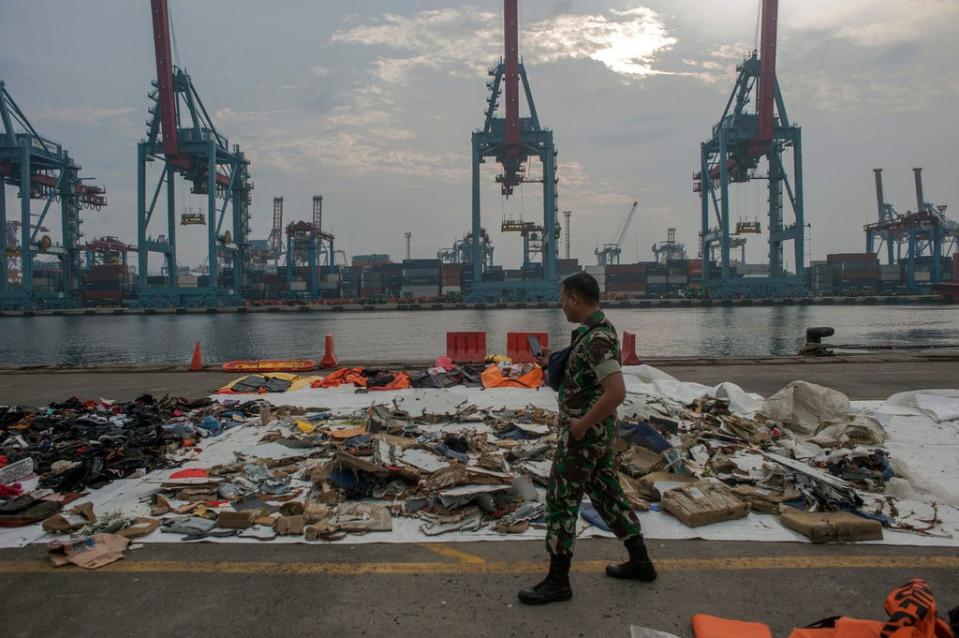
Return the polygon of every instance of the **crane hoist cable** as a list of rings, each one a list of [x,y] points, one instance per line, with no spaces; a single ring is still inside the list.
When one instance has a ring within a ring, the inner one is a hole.
[[[167,11],[169,22],[169,28],[171,36],[174,60],[176,66],[181,68],[177,42],[172,11],[168,3]]]

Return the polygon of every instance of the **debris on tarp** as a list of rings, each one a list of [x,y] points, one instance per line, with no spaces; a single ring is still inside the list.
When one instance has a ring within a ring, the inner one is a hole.
[[[104,566],[122,559],[129,544],[129,539],[116,534],[97,533],[90,536],[66,541],[56,540],[49,543],[47,547],[52,564],[56,567],[60,567],[71,564],[87,569],[97,569]]]
[[[301,383],[291,375],[256,375],[275,385],[244,377],[256,395],[227,394],[214,402],[143,396],[129,403],[72,400],[36,409],[0,406],[0,454],[7,458],[6,473],[29,487],[6,485],[0,496],[0,526],[37,524],[47,533],[87,538],[105,533],[123,537],[190,541],[220,539],[335,541],[347,536],[415,529],[427,536],[481,531],[489,536],[544,529],[544,495],[557,438],[555,409],[544,408],[539,395],[554,396],[551,390],[476,390],[470,395],[433,386],[379,395],[356,395],[372,382],[390,384],[385,371],[350,368],[335,376],[328,389]],[[796,514],[813,513],[821,523],[806,535],[811,539],[856,540],[855,534],[821,532],[822,525],[853,521],[932,538],[947,537],[936,502],[922,502],[922,492],[895,472],[897,459],[883,446],[887,438],[882,415],[853,412],[847,398],[835,391],[799,381],[765,400],[728,383],[713,388],[680,382],[644,365],[641,379],[627,372],[628,399],[620,411],[614,464],[631,507],[696,528],[758,515],[795,526]],[[88,499],[113,481],[137,478],[147,489],[124,511],[92,506]],[[935,415],[949,416],[951,396],[932,394],[921,403]],[[442,362],[429,370],[429,377],[476,372],[471,383],[479,384],[481,373]],[[581,527],[605,528],[597,512],[584,501]],[[502,361],[491,366],[508,377],[530,371]],[[281,403],[300,392],[313,398],[297,407]],[[216,445],[239,434],[244,446]]]

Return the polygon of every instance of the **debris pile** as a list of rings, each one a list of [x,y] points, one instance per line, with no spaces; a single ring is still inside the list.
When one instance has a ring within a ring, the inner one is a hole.
[[[443,390],[416,390],[371,400],[370,407],[357,410],[274,406],[258,398],[226,397],[217,402],[144,397],[127,404],[69,401],[39,410],[1,407],[0,526],[42,523],[44,531],[88,540],[102,533],[128,539],[155,533],[190,540],[225,538],[264,540],[284,538],[334,541],[350,535],[413,531],[421,537],[484,530],[488,534],[520,534],[543,527],[545,494],[556,437],[556,412],[540,408],[479,408],[460,394]],[[943,535],[935,504],[926,519],[900,510],[885,485],[895,479],[882,425],[865,415],[853,415],[846,396],[798,381],[765,401],[753,400],[734,387],[687,401],[633,392],[620,412],[617,466],[626,496],[638,512],[663,512],[692,528],[738,520],[752,513],[779,516],[783,525],[817,542],[881,538],[883,528],[929,535]],[[77,506],[72,502],[116,479],[140,478],[151,486],[147,496],[123,511],[94,512],[90,502]],[[606,526],[587,500],[581,508],[581,528]],[[246,442],[224,454],[202,453],[236,436]],[[18,481],[36,471],[35,490],[23,490]]]

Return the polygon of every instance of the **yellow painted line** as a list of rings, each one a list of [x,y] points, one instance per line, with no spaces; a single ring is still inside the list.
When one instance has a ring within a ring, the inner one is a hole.
[[[315,563],[248,561],[175,561],[123,560],[96,571],[114,573],[214,573],[223,574],[344,575],[445,574],[450,575],[488,574],[519,575],[540,573],[546,569],[546,561],[501,561],[477,562],[473,561],[447,562],[322,562]],[[868,569],[959,569],[959,556],[758,556],[699,559],[660,559],[655,562],[660,572],[717,572],[730,571]],[[55,568],[47,561],[2,561],[0,565],[0,574],[61,573],[83,573],[87,571],[73,567]],[[573,571],[581,573],[602,573],[608,561],[573,561]]]
[[[441,556],[453,559],[461,563],[478,564],[486,563],[485,559],[475,555],[456,549],[449,545],[436,543],[420,543],[419,545],[424,548]]]

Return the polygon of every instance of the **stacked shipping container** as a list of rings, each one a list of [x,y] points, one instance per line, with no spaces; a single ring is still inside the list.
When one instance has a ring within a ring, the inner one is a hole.
[[[834,289],[838,292],[856,292],[873,293],[877,291],[880,278],[880,272],[878,256],[872,253],[844,253],[827,255],[827,262],[832,271]]]
[[[106,265],[97,265],[86,271],[84,275],[83,294],[84,303],[94,304],[103,303],[118,303],[125,299],[130,298],[136,286],[136,278],[127,265],[117,264],[108,264]]]
[[[442,278],[442,265],[439,259],[409,259],[402,262],[402,277],[401,296],[418,298],[439,297]]]

